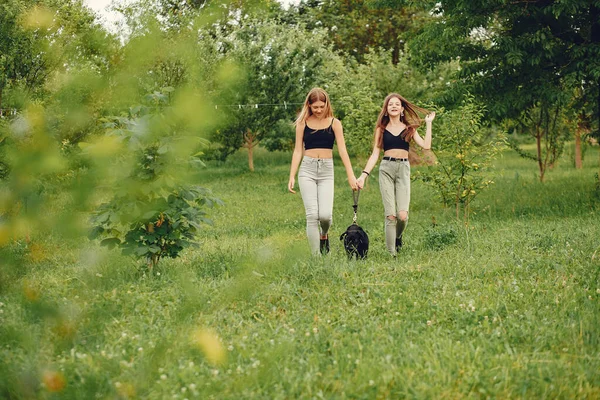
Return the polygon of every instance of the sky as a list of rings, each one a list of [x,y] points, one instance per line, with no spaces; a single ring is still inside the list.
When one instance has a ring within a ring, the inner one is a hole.
[[[84,4],[85,4],[92,9],[97,12],[101,19],[101,21],[106,28],[113,32],[117,31],[116,25],[119,21],[123,21],[119,13],[107,10],[113,1],[114,0],[84,0]],[[277,0],[285,6],[291,4],[295,4],[299,3],[299,0]],[[119,2],[127,2],[127,0],[119,0]]]
[[[96,12],[100,17],[101,21],[105,27],[111,31],[116,32],[116,23],[122,20],[121,14],[107,9],[114,0],[84,0],[84,4]]]

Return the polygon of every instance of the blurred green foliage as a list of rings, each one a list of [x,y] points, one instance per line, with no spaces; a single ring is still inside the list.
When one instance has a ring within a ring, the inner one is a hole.
[[[194,244],[203,223],[210,223],[203,208],[221,202],[211,196],[209,191],[193,183],[193,171],[202,164],[193,151],[201,148],[206,140],[195,135],[188,125],[177,116],[181,104],[166,109],[170,104],[168,96],[162,93],[153,93],[149,98],[153,107],[139,106],[132,109],[135,114],[125,117],[103,118],[103,125],[107,132],[105,139],[94,143],[81,143],[85,154],[92,158],[102,155],[104,162],[111,160],[112,168],[120,169],[119,180],[104,182],[101,186],[109,193],[115,193],[109,201],[100,205],[92,215],[91,221],[93,226],[90,239],[103,238],[101,244],[111,247],[120,247],[125,254],[145,259],[150,267],[156,266],[162,257],[176,258],[183,249]],[[166,88],[168,94],[173,88]],[[113,177],[117,174],[109,171]]]
[[[82,1],[62,0],[45,0],[41,1],[23,0],[4,0],[0,6],[0,108],[7,107],[23,108],[30,99],[45,100],[52,92],[52,82],[64,72],[88,68],[105,73],[109,70],[112,53],[117,50],[117,40],[96,22],[92,12],[84,6]]]

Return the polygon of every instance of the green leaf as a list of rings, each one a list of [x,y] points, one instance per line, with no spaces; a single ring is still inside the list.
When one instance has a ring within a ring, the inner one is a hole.
[[[148,247],[148,251],[153,254],[157,254],[161,252],[161,248],[155,245],[153,245]]]
[[[109,238],[102,240],[100,243],[101,245],[106,246],[110,249],[112,249],[117,246],[121,244],[121,240],[118,238]]]
[[[149,248],[146,246],[139,246],[134,249],[134,254],[141,257],[141,256],[145,256],[148,252],[149,254]]]
[[[88,237],[91,240],[96,239],[105,231],[103,227],[100,226],[96,226],[89,232]]]
[[[147,220],[153,217],[158,215],[160,213],[157,211],[153,210],[145,213],[142,217],[143,220]]]

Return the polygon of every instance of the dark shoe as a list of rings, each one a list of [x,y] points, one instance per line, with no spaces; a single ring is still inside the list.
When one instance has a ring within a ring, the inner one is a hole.
[[[396,239],[396,250],[397,252],[401,249],[403,244],[402,241],[402,236],[400,236],[400,237]]]
[[[325,239],[320,239],[320,250],[321,254],[328,254],[330,250],[329,243],[329,239],[327,238]]]

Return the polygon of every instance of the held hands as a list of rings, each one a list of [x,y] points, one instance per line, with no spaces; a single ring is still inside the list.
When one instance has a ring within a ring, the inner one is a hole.
[[[365,174],[361,174],[361,175],[357,180],[357,185],[359,189],[363,189],[365,184],[366,176]]]
[[[295,178],[294,177],[290,177],[288,184],[288,188],[289,192],[293,193],[294,194],[296,193],[294,189],[295,182]]]
[[[353,175],[348,177],[348,181],[353,191],[355,191],[359,189],[357,182],[357,180],[355,176]]]
[[[429,114],[425,117],[425,119],[426,123],[430,124],[434,119],[436,114],[437,113],[433,112]]]

